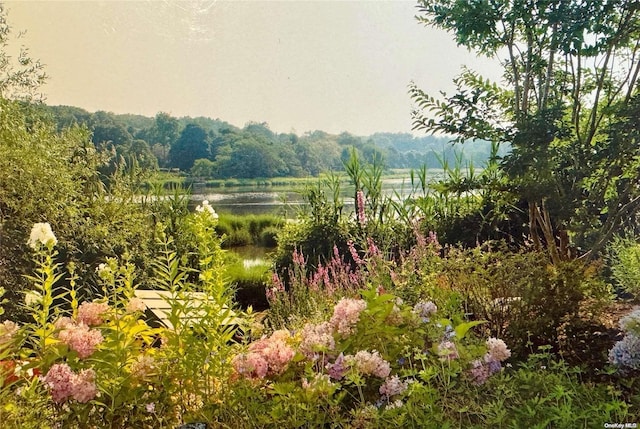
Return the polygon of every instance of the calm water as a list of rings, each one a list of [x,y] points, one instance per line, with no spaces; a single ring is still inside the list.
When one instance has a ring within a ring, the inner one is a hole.
[[[208,200],[210,204],[216,211],[235,214],[262,214],[269,213],[283,215],[291,218],[295,217],[296,212],[305,203],[301,195],[302,187],[297,190],[291,187],[271,186],[249,186],[218,188],[213,189],[202,186],[194,186],[192,193],[190,205],[194,208],[204,200]],[[396,193],[402,197],[408,195],[411,190],[410,178],[393,178],[391,179],[383,179],[383,193],[396,199]],[[354,188],[343,186],[342,193],[346,210],[353,209],[353,196]]]

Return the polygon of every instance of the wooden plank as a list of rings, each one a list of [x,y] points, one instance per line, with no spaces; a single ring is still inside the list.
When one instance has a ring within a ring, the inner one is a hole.
[[[162,324],[169,328],[174,328],[168,319],[171,311],[171,304],[169,300],[172,296],[169,291],[159,290],[147,290],[139,289],[134,292],[136,297],[142,300],[145,305]],[[201,292],[186,292],[185,295],[190,298],[186,303],[188,306],[185,313],[180,317],[184,321],[194,321],[204,316],[205,312],[200,308],[206,298],[205,294]],[[227,326],[236,325],[240,322],[236,317],[235,312],[231,311],[222,323]],[[185,305],[185,300],[179,299],[175,300],[180,306]]]

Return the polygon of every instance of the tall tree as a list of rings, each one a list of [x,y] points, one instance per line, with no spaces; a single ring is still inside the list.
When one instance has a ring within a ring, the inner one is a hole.
[[[180,131],[180,125],[178,120],[167,113],[163,112],[159,112],[155,117],[155,122],[150,134],[151,144],[159,144],[162,149],[162,159],[160,160],[162,164],[166,164],[169,149],[174,142],[178,139]]]
[[[456,140],[483,139],[494,142],[510,142],[513,151],[503,161],[503,169],[511,179],[511,191],[519,195],[528,205],[530,237],[537,246],[548,245],[554,261],[566,257],[569,236],[573,238],[573,244],[587,246],[591,249],[587,254],[595,254],[640,206],[640,176],[635,164],[640,152],[639,148],[626,145],[624,151],[612,150],[618,139],[628,138],[614,132],[610,125],[620,121],[637,92],[637,80],[640,69],[640,8],[635,0],[478,0],[472,1],[442,0],[419,0],[419,22],[452,32],[458,44],[499,61],[503,69],[503,87],[487,81],[466,68],[455,81],[457,93],[442,100],[429,96],[412,83],[410,93],[418,107],[414,115],[414,128],[454,135]],[[616,166],[627,174],[623,181],[609,169],[595,167]]]
[[[169,152],[169,162],[172,167],[176,167],[184,171],[189,170],[193,165],[196,159],[209,158],[209,145],[207,132],[201,127],[195,124],[187,124],[177,141],[173,144]]]

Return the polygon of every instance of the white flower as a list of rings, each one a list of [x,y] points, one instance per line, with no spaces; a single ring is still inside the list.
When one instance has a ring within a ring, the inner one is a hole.
[[[38,292],[34,291],[29,291],[25,292],[25,304],[29,307],[31,307],[40,303],[42,299],[42,297]]]
[[[142,299],[138,298],[132,298],[128,303],[126,306],[126,312],[128,313],[141,312],[145,311],[146,307],[146,306]]]
[[[196,209],[197,212],[208,212],[214,219],[218,219],[218,215],[215,211],[212,206],[209,205],[209,201],[207,200],[203,200],[202,205],[197,206]]]
[[[51,227],[49,223],[35,223],[31,231],[30,237],[27,243],[33,250],[37,249],[39,243],[46,245],[51,241],[53,245],[57,245],[57,239],[52,231]]]

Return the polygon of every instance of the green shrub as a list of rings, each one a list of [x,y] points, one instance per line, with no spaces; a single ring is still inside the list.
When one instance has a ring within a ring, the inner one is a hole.
[[[260,236],[259,242],[261,246],[265,247],[270,248],[276,247],[278,243],[278,235],[281,229],[281,228],[270,226],[261,231]]]
[[[640,290],[640,245],[635,238],[627,236],[617,236],[612,242],[609,247],[608,260],[612,275],[621,291],[633,294],[635,296],[639,296]]]
[[[586,313],[596,314],[610,299],[609,289],[599,277],[597,267],[576,260],[563,262],[558,265],[552,265],[547,254],[542,252],[514,252],[502,250],[486,251],[477,248],[470,250],[451,250],[443,261],[441,277],[443,284],[462,295],[466,311],[479,320],[487,320],[486,328],[493,335],[503,338],[510,343],[515,355],[525,357],[535,347],[550,344],[559,352],[559,328],[570,321],[576,321]]]
[[[249,245],[253,243],[252,237],[248,231],[244,229],[237,230],[232,230],[225,238],[223,243],[225,248],[234,247],[244,246]]]

